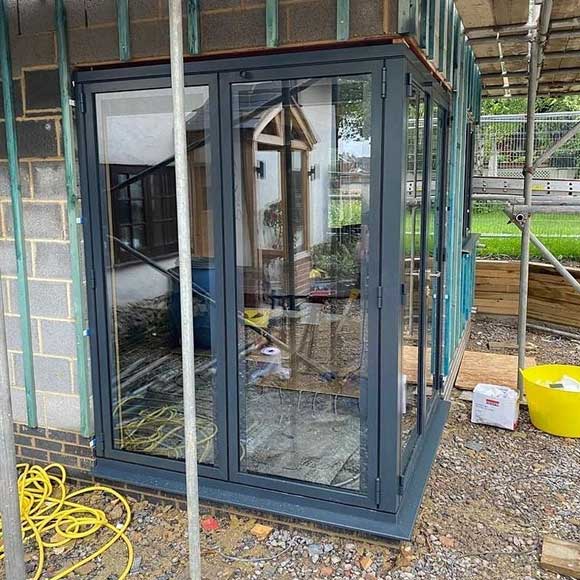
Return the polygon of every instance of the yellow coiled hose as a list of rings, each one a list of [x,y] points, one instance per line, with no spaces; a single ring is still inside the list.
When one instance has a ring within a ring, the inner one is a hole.
[[[22,524],[22,531],[25,545],[32,541],[38,546],[38,566],[32,578],[37,580],[42,576],[48,550],[65,546],[71,542],[87,538],[106,528],[113,534],[100,548],[76,563],[52,576],[49,580],[61,579],[105,553],[114,544],[120,540],[126,545],[128,556],[127,563],[119,576],[119,580],[125,579],[131,570],[134,554],[132,545],[125,533],[131,521],[131,509],[126,499],[114,489],[100,485],[90,486],[71,492],[67,489],[65,468],[59,464],[52,464],[44,468],[36,465],[21,464],[17,466],[19,471],[18,486]],[[80,497],[95,492],[108,494],[121,503],[125,511],[124,520],[120,523],[115,525],[109,521],[104,511],[81,504],[74,500]],[[4,558],[2,529],[0,525],[0,560]]]

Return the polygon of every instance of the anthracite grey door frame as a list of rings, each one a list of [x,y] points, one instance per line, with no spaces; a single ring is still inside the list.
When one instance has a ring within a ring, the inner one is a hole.
[[[377,373],[375,433],[368,432],[374,442],[377,479],[368,482],[369,496],[361,501],[360,495],[302,483],[296,485],[270,477],[232,478],[238,452],[238,432],[232,428],[233,413],[227,410],[225,386],[219,412],[228,429],[228,441],[217,451],[226,464],[217,468],[200,465],[200,488],[202,497],[307,518],[311,517],[355,529],[368,529],[380,534],[405,538],[409,534],[448,406],[437,396],[405,472],[401,461],[399,381],[402,343],[401,262],[403,233],[407,74],[411,73],[428,95],[448,111],[451,99],[408,49],[400,45],[373,45],[367,46],[228,58],[194,60],[185,64],[188,84],[200,84],[217,87],[211,115],[212,131],[219,131],[219,144],[212,144],[212,174],[221,191],[230,191],[220,199],[224,204],[216,216],[222,232],[214,240],[221,245],[223,281],[226,290],[220,323],[227,365],[227,405],[237,405],[237,381],[230,380],[236,368],[236,343],[231,314],[235,301],[235,255],[231,250],[233,225],[231,221],[231,161],[225,152],[231,118],[229,83],[235,78],[241,82],[265,78],[278,79],[295,75],[328,77],[370,68],[374,73],[373,105],[382,110],[373,129],[373,166],[380,191],[377,259],[381,266],[377,276],[377,301],[381,292],[383,307],[376,311],[377,360],[369,365]],[[181,490],[183,464],[178,461],[119,451],[112,452],[110,422],[105,413],[110,402],[108,364],[108,334],[103,315],[106,311],[106,294],[102,279],[104,262],[101,225],[104,214],[99,192],[93,95],[98,92],[170,86],[168,64],[81,71],[75,75],[78,109],[78,125],[88,296],[97,455],[97,471],[127,481]],[[227,334],[233,337],[231,345],[224,345]],[[380,146],[377,156],[375,134]]]
[[[92,384],[101,386],[95,390],[95,431],[97,435],[97,452],[106,457],[122,461],[184,472],[186,467],[180,461],[118,449],[113,445],[113,432],[111,388],[110,332],[106,274],[106,225],[108,221],[107,195],[103,178],[99,173],[99,157],[97,137],[97,115],[95,100],[97,94],[155,89],[170,89],[170,79],[166,77],[147,77],[138,79],[95,82],[77,85],[77,94],[85,110],[81,124],[80,135],[84,147],[78,147],[81,159],[84,199],[83,210],[85,233],[86,260],[90,285],[93,289],[88,301],[90,324],[93,340],[91,340]],[[215,387],[215,407],[218,429],[215,462],[214,466],[199,464],[199,475],[225,479],[227,475],[226,420],[225,389],[225,364],[217,364]],[[213,195],[209,201],[214,204],[215,217],[213,227],[216,268],[216,288],[223,284],[223,249],[221,196]],[[217,294],[216,301],[215,335],[216,357],[225,363],[224,307],[223,295]],[[211,189],[216,192],[221,191],[221,173],[219,165],[219,139],[210,139],[210,155]],[[186,75],[186,87],[208,87],[209,93],[217,99],[217,80],[215,75]],[[219,135],[219,111],[213,107],[210,111],[210,130]]]
[[[418,383],[420,398],[417,415],[417,427],[405,452],[401,453],[402,463],[400,467],[399,486],[402,496],[413,477],[413,472],[417,467],[417,463],[420,459],[422,450],[426,443],[425,438],[429,436],[431,425],[441,400],[443,378],[442,373],[442,364],[443,308],[444,304],[445,234],[448,210],[447,203],[448,196],[447,167],[449,136],[448,122],[449,117],[450,97],[438,86],[433,81],[417,63],[405,61],[406,95],[409,96],[412,86],[425,97],[425,121],[422,184],[422,205],[424,210],[430,187],[430,177],[431,173],[430,162],[432,131],[430,116],[434,102],[443,109],[446,121],[444,127],[441,194],[439,202],[442,206],[439,215],[438,241],[439,253],[437,257],[441,283],[438,289],[438,298],[435,305],[437,326],[435,333],[436,339],[436,350],[433,399],[430,407],[426,403],[424,364],[419,364]],[[418,341],[419,362],[424,354],[426,337],[424,312],[425,308],[424,300],[425,286],[428,282],[424,266],[428,249],[425,230],[421,238],[421,266],[418,291],[422,302]],[[401,220],[403,226],[405,209],[403,196]],[[402,314],[401,314],[400,344],[403,344]],[[405,144],[407,126],[405,127]]]

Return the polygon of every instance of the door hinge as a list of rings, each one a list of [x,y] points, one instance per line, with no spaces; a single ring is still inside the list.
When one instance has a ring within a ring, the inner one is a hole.
[[[406,476],[403,475],[399,476],[399,495],[403,495],[403,494],[405,487],[405,477]]]
[[[377,289],[377,305],[378,309],[381,309],[383,306],[383,288],[382,286],[378,286]]]
[[[406,78],[406,96],[408,97],[412,97],[413,95],[413,82],[411,73],[407,73]]]
[[[404,305],[405,303],[406,287],[405,283],[402,283],[401,286],[401,304]]]
[[[90,446],[97,455],[103,455],[104,451],[104,437],[103,433],[96,433],[90,443]]]
[[[387,70],[385,66],[382,67],[381,78],[381,95],[383,99],[386,98],[387,92]]]
[[[85,114],[86,110],[86,106],[85,99],[84,91],[81,90],[79,93],[79,109],[82,114]]]
[[[95,270],[91,267],[88,271],[88,277],[89,287],[94,290],[96,286],[95,274]]]
[[[375,481],[375,493],[376,501],[377,505],[380,505],[381,501],[381,480],[378,476]]]

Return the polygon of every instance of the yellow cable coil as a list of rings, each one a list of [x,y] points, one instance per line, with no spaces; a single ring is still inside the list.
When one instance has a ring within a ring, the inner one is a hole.
[[[126,545],[128,554],[127,563],[118,579],[123,580],[128,576],[133,563],[134,553],[132,545],[125,533],[131,521],[131,509],[126,499],[114,489],[100,485],[90,486],[71,492],[67,489],[65,468],[59,464],[52,464],[44,468],[36,465],[20,464],[18,468],[19,472],[18,486],[22,524],[22,531],[25,544],[31,541],[35,542],[38,548],[38,566],[32,578],[37,580],[42,576],[47,550],[58,548],[77,540],[88,538],[103,529],[107,529],[114,535],[98,549],[73,565],[59,572],[48,580],[61,579],[100,556],[120,540]],[[126,512],[122,523],[115,525],[109,521],[104,511],[78,503],[74,499],[95,492],[103,492],[120,501]],[[2,529],[0,525],[0,560],[4,558]]]

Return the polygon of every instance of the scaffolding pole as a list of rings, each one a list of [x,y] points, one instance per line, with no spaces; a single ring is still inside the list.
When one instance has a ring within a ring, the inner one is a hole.
[[[12,413],[8,361],[2,288],[0,284],[0,491],[0,515],[2,523],[2,540],[4,544],[5,564],[5,577],[14,580],[26,580],[25,570],[24,553],[21,528],[21,521],[17,480],[17,466],[16,462],[13,417]]]
[[[4,109],[6,140],[6,149],[8,160],[14,241],[16,264],[19,313],[20,317],[24,380],[26,397],[27,419],[28,426],[34,428],[38,426],[32,339],[27,263],[27,256],[25,240],[24,219],[20,178],[17,130],[16,126],[13,93],[12,69],[11,62],[7,4],[6,0],[0,0],[0,64]]]
[[[190,580],[201,580],[201,570],[197,453],[194,342],[191,244],[187,146],[185,112],[182,12],[182,4],[180,0],[169,0],[170,54],[174,128],[176,196],[178,230],[182,348],[184,419],[188,526],[189,566]]]
[[[543,60],[543,53],[552,11],[552,0],[544,0],[540,10],[538,26],[530,31],[530,56],[529,77],[527,101],[527,129],[526,138],[524,176],[524,204],[528,206],[532,204],[532,191],[534,167],[535,110],[539,76]],[[527,322],[530,250],[531,217],[529,214],[522,224],[521,250],[520,263],[520,280],[518,312],[518,369],[524,369],[526,365]],[[518,372],[518,389],[521,400],[523,394],[523,376]]]
[[[576,291],[580,293],[580,284],[540,240],[530,230],[529,234],[531,243],[535,245],[538,250],[544,257],[555,269]],[[523,232],[524,227],[518,218],[519,217],[507,208],[505,211],[511,222]],[[577,213],[578,209],[575,210]]]

